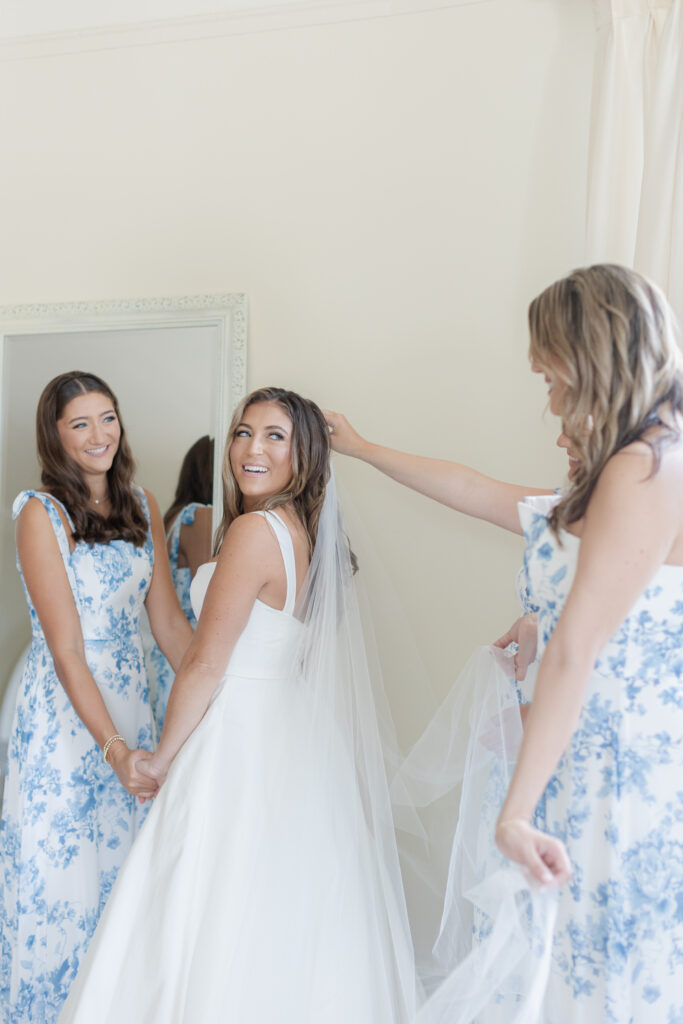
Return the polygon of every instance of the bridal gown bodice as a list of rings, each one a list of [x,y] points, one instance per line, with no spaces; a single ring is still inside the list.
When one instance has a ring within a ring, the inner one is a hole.
[[[223,683],[230,676],[248,679],[261,679],[278,678],[292,670],[296,649],[301,636],[302,624],[293,616],[295,597],[295,582],[289,583],[294,571],[292,552],[292,565],[288,568],[288,598],[282,610],[275,609],[256,599],[247,623],[235,646],[223,678]],[[214,561],[199,567],[191,586],[191,601],[198,619],[216,566]]]

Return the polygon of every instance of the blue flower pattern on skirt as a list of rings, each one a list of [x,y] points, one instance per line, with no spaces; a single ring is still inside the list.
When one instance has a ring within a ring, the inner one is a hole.
[[[59,680],[36,613],[26,591],[33,637],[18,696],[9,753],[0,836],[0,1024],[54,1024],[120,867],[148,809],[125,792],[88,731],[77,716]],[[54,529],[81,622],[87,661],[116,726],[131,747],[152,748],[152,724],[138,619],[151,579],[154,555],[150,531],[142,548],[123,541],[90,545],[80,542],[70,554],[67,536],[53,500],[38,491],[23,491],[12,507],[15,519],[31,496],[43,502]],[[140,490],[139,497],[149,519],[145,494]]]
[[[582,714],[569,748],[548,785],[536,814],[537,824],[566,842],[575,873],[562,893],[553,954],[553,972],[544,1008],[543,1023],[683,1024],[683,610],[683,567],[663,566],[599,656],[586,693]],[[558,620],[574,578],[580,541],[565,532],[558,541],[548,525],[543,504],[530,499],[519,508],[527,545],[524,578],[527,601],[539,607],[539,649],[541,653]]]

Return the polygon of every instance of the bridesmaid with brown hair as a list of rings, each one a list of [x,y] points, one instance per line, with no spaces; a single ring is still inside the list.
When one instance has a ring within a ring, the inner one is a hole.
[[[178,667],[192,634],[172,587],[161,514],[153,496],[133,483],[134,465],[115,395],[104,381],[92,374],[75,371],[58,376],[45,387],[37,409],[37,441],[42,490],[21,492],[12,509],[17,522],[17,561],[29,607],[33,638],[19,692],[11,736],[0,839],[0,1022],[55,1021],[117,874],[145,815],[139,801],[154,795],[155,785],[137,769],[139,761],[152,755],[152,720],[138,622],[144,602],[156,640],[173,666]]]

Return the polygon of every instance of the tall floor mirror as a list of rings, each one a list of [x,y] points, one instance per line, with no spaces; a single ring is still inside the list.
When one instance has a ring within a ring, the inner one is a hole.
[[[31,637],[28,613],[16,567],[12,502],[21,490],[40,486],[35,437],[35,414],[39,396],[46,383],[59,373],[75,369],[93,372],[109,384],[119,399],[122,416],[137,465],[136,479],[155,495],[163,513],[171,505],[183,458],[194,442],[206,435],[215,438],[213,469],[213,527],[221,515],[220,466],[223,442],[233,409],[246,392],[246,296],[226,294],[177,298],[149,298],[110,302],[0,307],[0,756],[4,770],[3,744],[9,731],[11,712],[5,693]]]

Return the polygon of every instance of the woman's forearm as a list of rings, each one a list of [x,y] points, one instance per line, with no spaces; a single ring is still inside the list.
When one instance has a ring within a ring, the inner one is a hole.
[[[156,760],[168,766],[204,716],[221,677],[221,671],[212,665],[207,665],[188,655],[183,662],[172,686],[165,715],[163,728],[156,754]]]
[[[100,691],[95,682],[83,656],[75,651],[64,651],[52,655],[56,673],[76,713],[90,733],[97,744],[102,748],[108,739],[117,733],[117,725],[112,720]]]
[[[179,671],[184,656],[195,634],[178,604],[176,613],[171,618],[167,617],[160,623],[150,621],[154,638],[165,657],[175,672]]]
[[[529,494],[546,493],[538,490],[496,480],[462,464],[402,452],[368,442],[364,442],[354,454],[358,458],[366,462],[401,484],[456,510],[473,517],[480,518],[515,532],[521,532],[516,504]]]
[[[524,729],[524,737],[513,776],[499,819],[499,821],[522,818],[529,821],[545,788],[570,742],[580,717],[587,684],[590,677],[594,659],[584,654],[579,658],[565,656],[551,649],[552,640],[541,663],[532,703],[529,707]]]
[[[489,477],[467,466],[445,460],[435,459],[414,455],[371,443],[361,436],[342,414],[325,410],[333,450],[366,462],[398,482],[462,513],[485,520],[516,533],[521,533],[516,504],[528,495],[552,493],[551,491],[505,483]]]

